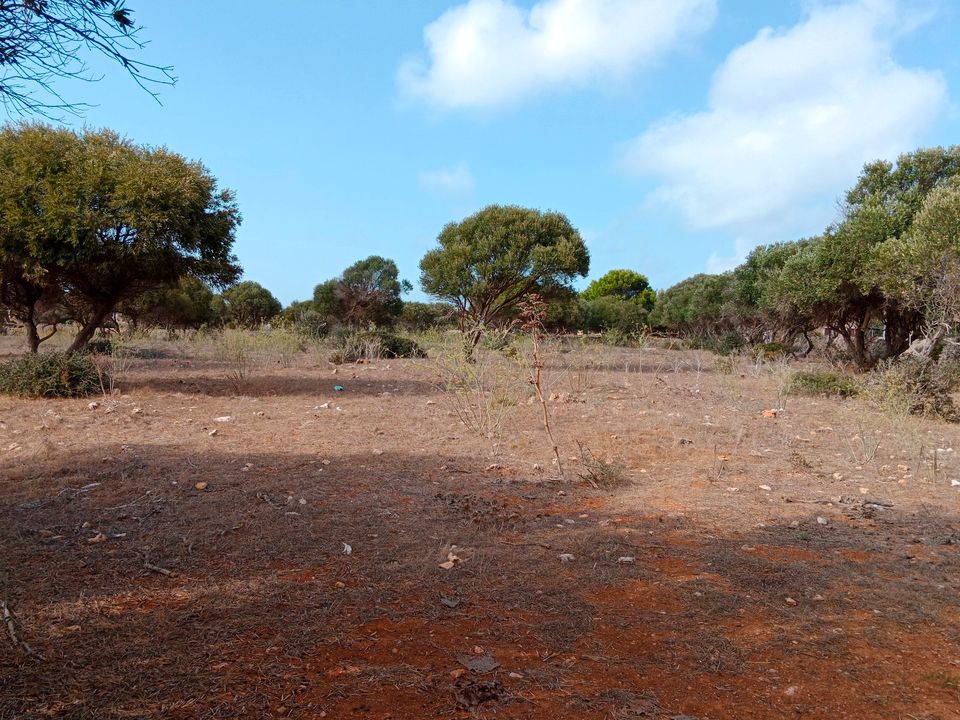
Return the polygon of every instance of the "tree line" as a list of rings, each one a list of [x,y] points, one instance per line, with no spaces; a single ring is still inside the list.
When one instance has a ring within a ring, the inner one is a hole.
[[[440,230],[436,246],[421,259],[419,285],[436,301],[427,303],[403,301],[412,287],[391,259],[371,255],[316,286],[311,298],[284,307],[268,290],[243,275],[232,248],[241,217],[233,191],[222,189],[207,168],[165,148],[139,145],[108,130],[73,131],[37,123],[21,123],[0,129],[0,307],[26,330],[29,349],[33,352],[65,323],[77,328],[68,352],[77,352],[103,327],[121,316],[130,327],[194,328],[230,324],[252,328],[266,322],[291,324],[318,335],[337,328],[457,326],[473,348],[488,328],[513,323],[521,301],[535,293],[548,304],[547,325],[563,331],[605,332],[615,340],[650,331],[736,346],[771,341],[802,352],[812,347],[811,333],[824,333],[842,346],[861,369],[908,351],[935,358],[960,321],[960,147],[922,149],[901,156],[896,162],[868,163],[842,202],[839,219],[818,236],[757,247],[738,268],[724,274],[698,274],[658,293],[643,274],[624,268],[610,271],[577,293],[573,283],[589,274],[590,256],[582,237],[562,213],[493,204]]]

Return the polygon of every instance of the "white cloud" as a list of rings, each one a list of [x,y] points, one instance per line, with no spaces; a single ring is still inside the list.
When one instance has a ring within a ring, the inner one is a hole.
[[[666,119],[652,126],[624,149],[622,163],[628,170],[657,177],[661,182],[651,199],[676,205],[693,228],[726,228],[755,237],[805,218],[807,232],[817,230],[832,219],[831,201],[853,184],[864,162],[879,158],[893,158],[900,152],[915,148],[921,135],[945,105],[946,89],[939,73],[899,66],[890,55],[899,35],[911,28],[895,0],[864,0],[838,5],[813,4],[799,24],[785,30],[762,29],[755,38],[732,51],[714,75],[705,112]],[[717,267],[724,258],[713,258]]]
[[[471,193],[475,184],[473,176],[467,164],[462,162],[452,168],[445,168],[419,172],[418,179],[420,186],[425,189],[451,195],[465,195]]]
[[[701,32],[711,25],[716,13],[716,0],[540,0],[528,12],[510,0],[471,0],[447,11],[423,30],[429,60],[413,59],[403,63],[397,77],[403,94],[443,108],[483,107],[512,102],[547,89],[581,85],[596,77],[622,75],[641,65],[650,64],[685,37]]]

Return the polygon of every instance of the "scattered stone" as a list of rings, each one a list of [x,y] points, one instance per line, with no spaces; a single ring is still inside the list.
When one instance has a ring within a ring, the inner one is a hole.
[[[765,418],[776,418],[778,415],[778,411],[775,409],[768,409],[762,411],[762,416]]]
[[[766,491],[772,491],[772,487],[764,484],[759,486],[760,489]]]
[[[108,539],[106,535],[99,531],[96,535],[88,539],[87,542],[90,544],[96,544],[104,542]]]
[[[635,562],[635,557],[631,556],[622,556],[617,559],[617,563],[622,564],[631,564]]]
[[[380,456],[383,455],[384,450],[380,449],[372,449],[372,454],[376,456]]]
[[[91,527],[91,523],[89,521],[85,521],[81,526],[82,529],[88,529]]]
[[[353,549],[351,545],[344,542],[341,543],[343,547],[342,552],[345,555],[351,555],[353,551]]]
[[[100,405],[100,403],[96,401],[92,401],[94,402],[91,402],[87,405],[88,409],[93,410],[97,409]]]
[[[497,463],[492,463],[485,468],[485,471],[493,471],[501,469],[501,465]]]
[[[507,676],[513,679],[523,679],[524,675],[520,673],[514,672],[510,672]]]
[[[576,557],[572,554],[567,553],[563,553],[558,556],[561,562],[565,563],[574,561]]]
[[[951,479],[951,487],[960,487],[960,480],[955,479]]]
[[[479,653],[477,653],[477,648],[474,648],[474,654],[461,654],[457,655],[457,661],[469,671],[479,674],[485,674],[493,671],[500,667],[500,663],[490,655],[485,653],[481,647]]]
[[[843,480],[843,474],[839,472],[834,472],[832,476],[834,480],[838,481]]]
[[[817,516],[816,520],[819,525],[827,525],[828,521],[826,517],[821,516]]]
[[[342,589],[346,587],[345,583],[341,581],[337,581],[336,583],[335,581],[335,587],[338,589]]]
[[[438,567],[445,570],[450,570],[454,568],[457,562],[450,560],[438,564]]]
[[[214,421],[220,423],[224,423],[229,422],[232,420],[232,416],[221,416],[215,418]]]
[[[208,483],[206,482],[197,482],[194,486],[196,490],[202,491],[206,489],[208,487]]]
[[[798,690],[797,686],[789,686],[784,690],[783,694],[790,697],[794,696]]]
[[[786,597],[785,600],[785,604],[791,607],[795,607],[798,604],[796,600],[791,597]]]
[[[457,668],[449,672],[450,677],[454,679],[459,679],[467,673],[467,670],[463,668]]]
[[[209,436],[215,436],[218,434],[218,430],[216,428],[211,430],[208,433]]]
[[[461,598],[452,598],[441,596],[440,600],[441,604],[448,608],[453,609],[459,606],[461,602]]]
[[[814,595],[813,600],[817,602],[821,602],[825,600],[825,599],[822,595],[818,594]]]
[[[865,487],[860,487],[859,490],[860,494],[865,495],[869,493],[869,489]]]

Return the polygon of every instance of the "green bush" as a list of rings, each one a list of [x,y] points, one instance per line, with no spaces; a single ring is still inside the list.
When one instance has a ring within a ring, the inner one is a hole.
[[[904,357],[894,361],[888,361],[877,368],[869,380],[868,397],[884,409],[904,414],[938,417],[953,422],[960,419],[950,394],[955,384],[956,370],[952,363],[937,363],[929,359],[914,357]]]
[[[332,363],[339,364],[382,358],[421,358],[426,357],[426,352],[413,340],[383,331],[370,331],[345,335],[339,338],[336,346],[329,358]]]
[[[688,345],[692,349],[708,350],[718,355],[725,356],[734,354],[746,345],[746,341],[738,332],[731,330],[718,334],[706,334],[694,337],[689,340]]]
[[[802,371],[792,375],[787,382],[786,391],[791,394],[827,397],[851,397],[857,395],[860,391],[860,385],[853,379],[838,373],[826,371]]]
[[[110,338],[102,337],[97,337],[92,339],[84,346],[83,351],[89,354],[110,355],[113,353],[113,343]]]
[[[0,393],[10,395],[33,398],[58,398],[80,397],[102,393],[106,380],[88,354],[68,354],[61,352],[30,354],[0,364]]]

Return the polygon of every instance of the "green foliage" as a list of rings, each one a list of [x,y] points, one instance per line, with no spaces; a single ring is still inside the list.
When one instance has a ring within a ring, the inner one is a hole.
[[[802,371],[793,374],[788,380],[785,388],[788,393],[802,395],[828,397],[851,397],[860,393],[860,384],[854,379],[836,372],[822,371]]]
[[[659,293],[657,303],[651,316],[651,323],[656,327],[686,335],[703,335],[721,330],[724,325],[724,307],[731,297],[733,276],[730,272],[717,275],[699,274],[685,280]]]
[[[294,301],[279,314],[278,321],[283,326],[300,332],[311,339],[319,339],[327,335],[330,330],[330,324],[326,316],[316,311],[314,303],[310,301]]]
[[[408,332],[421,332],[432,328],[449,327],[455,325],[455,317],[456,311],[454,307],[447,303],[404,302],[400,313],[399,324]]]
[[[383,331],[368,331],[364,332],[345,333],[339,337],[335,348],[329,358],[330,362],[337,364],[384,358],[426,358],[426,353],[414,340]]]
[[[253,281],[244,281],[226,289],[223,293],[228,318],[230,322],[239,327],[251,328],[256,327],[268,321],[280,313],[282,307],[280,302],[263,286]]]
[[[97,337],[90,340],[84,349],[84,352],[94,355],[112,355],[114,351],[114,343],[109,337]]]
[[[168,330],[179,329],[198,329],[204,326],[212,326],[221,324],[223,320],[215,303],[213,291],[202,281],[193,277],[183,277],[176,285],[148,291],[124,303],[119,307],[119,311],[130,320],[132,326],[145,328],[160,327]]]
[[[348,267],[334,285],[338,316],[346,324],[356,327],[367,325],[389,325],[400,314],[402,306],[401,294],[413,289],[407,281],[400,281],[397,267],[394,261],[378,256],[371,256]]]
[[[643,331],[647,325],[649,313],[643,304],[632,300],[625,300],[616,296],[600,296],[595,299],[582,301],[580,328],[590,332],[615,332],[623,335],[627,335]]]
[[[582,298],[588,301],[611,297],[627,301],[634,301],[648,311],[652,310],[656,299],[656,294],[651,288],[647,277],[634,271],[625,269],[616,269],[591,282],[581,294]]]
[[[427,253],[421,261],[421,284],[427,293],[455,304],[473,331],[472,342],[477,343],[484,327],[513,313],[519,300],[534,292],[549,297],[554,290],[567,287],[574,278],[586,275],[589,268],[589,253],[580,235],[562,214],[518,207],[493,205],[486,208],[458,223],[449,223],[438,236],[439,247]]]
[[[22,397],[35,398],[65,398],[82,397],[100,393],[103,391],[102,376],[90,356],[82,353],[70,354],[59,352],[29,354],[0,364],[0,393]]]
[[[767,361],[780,360],[792,355],[793,351],[791,347],[783,343],[777,342],[768,342],[755,345],[751,348],[751,353],[754,359],[760,361]]]
[[[207,169],[163,148],[138,146],[107,130],[78,132],[36,124],[24,124],[0,130],[0,300],[27,328],[32,350],[40,343],[36,333],[38,310],[59,315],[55,320],[73,319],[81,325],[69,352],[81,349],[119,304],[152,289],[175,285],[181,277],[192,276],[219,287],[235,280],[240,270],[231,250],[240,216],[231,191],[220,190]]]
[[[707,350],[721,356],[733,355],[747,345],[746,339],[735,330],[728,330],[717,334],[707,333],[691,337],[688,342],[689,348]]]

